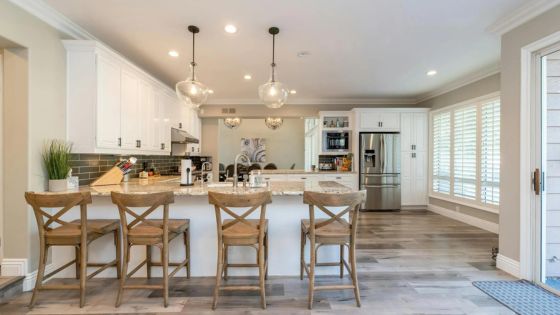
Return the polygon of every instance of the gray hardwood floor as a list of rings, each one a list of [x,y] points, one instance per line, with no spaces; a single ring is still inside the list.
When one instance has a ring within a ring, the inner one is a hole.
[[[171,281],[169,308],[162,307],[161,292],[146,290],[126,292],[122,306],[117,309],[113,308],[118,282],[114,279],[96,279],[88,282],[87,305],[82,310],[78,306],[78,291],[42,291],[35,308],[30,311],[27,307],[31,293],[24,293],[0,305],[0,314],[109,314],[122,313],[165,314],[375,314],[514,314],[506,308],[474,287],[470,282],[478,280],[514,279],[508,275],[496,269],[491,257],[491,249],[499,243],[496,235],[427,211],[404,211],[385,213],[362,213],[360,219],[358,250],[357,256],[362,300],[362,308],[356,308],[352,290],[316,292],[313,312],[307,309],[307,280],[301,281],[297,278],[271,277],[267,285],[267,310],[260,310],[258,296],[253,292],[233,292],[221,297],[216,312],[210,309],[214,278],[175,279]],[[318,283],[332,283],[349,282],[349,279],[340,280],[337,275],[318,277]],[[73,283],[75,279],[56,279],[52,281]],[[134,281],[145,283],[147,279],[134,279]],[[294,255],[298,255],[298,249],[294,249]]]

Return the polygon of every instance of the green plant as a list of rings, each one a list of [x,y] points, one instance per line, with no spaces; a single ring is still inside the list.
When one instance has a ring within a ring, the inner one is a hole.
[[[62,140],[51,140],[45,144],[42,155],[43,163],[46,169],[50,180],[55,180],[66,179],[69,172],[71,168],[69,164],[72,145]]]

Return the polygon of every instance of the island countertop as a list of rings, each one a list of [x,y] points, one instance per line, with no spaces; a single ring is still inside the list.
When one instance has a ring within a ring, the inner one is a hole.
[[[252,193],[266,190],[270,190],[273,196],[302,196],[304,191],[311,191],[329,193],[342,193],[351,192],[353,189],[333,181],[318,181],[314,180],[296,181],[270,181],[270,188],[254,188],[244,187],[240,181],[238,188],[233,188],[231,183],[220,182],[201,185],[200,183],[196,183],[192,186],[180,186],[178,176],[162,176],[146,179],[141,179],[135,178],[117,185],[97,186],[81,186],[77,189],[69,190],[64,192],[88,191],[93,196],[110,196],[112,191],[124,193],[149,193],[167,191],[173,191],[176,196],[203,196],[208,194],[208,191],[237,194]]]

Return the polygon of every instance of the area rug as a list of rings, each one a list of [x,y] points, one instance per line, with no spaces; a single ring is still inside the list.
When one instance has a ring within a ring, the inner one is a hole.
[[[560,315],[560,297],[552,293],[525,280],[520,280],[516,281],[474,281],[473,285],[510,309],[518,314],[525,315]]]

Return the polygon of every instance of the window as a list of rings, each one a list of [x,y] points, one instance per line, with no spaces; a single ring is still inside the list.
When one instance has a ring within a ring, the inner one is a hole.
[[[433,116],[433,152],[432,175],[432,188],[434,192],[449,194],[451,182],[450,181],[450,139],[450,112],[444,112]]]
[[[461,197],[473,200],[476,200],[476,191],[477,187],[476,178],[476,170],[477,120],[477,106],[470,106],[454,112],[454,167],[453,169],[454,187],[453,191],[455,196]]]
[[[475,100],[434,111],[431,115],[431,142],[432,146],[431,159],[431,178],[432,192],[437,195],[465,202],[474,206],[494,208],[499,205],[500,163],[500,100],[496,97],[491,98],[487,97],[481,101]]]
[[[481,115],[481,163],[480,167],[481,189],[481,202],[488,204],[499,205],[499,189],[500,167],[500,101],[493,101],[482,104]]]

